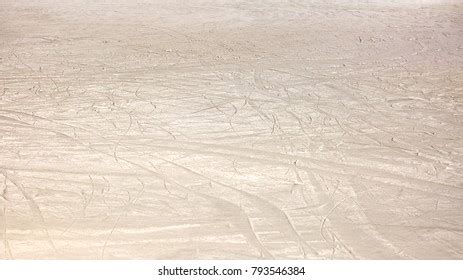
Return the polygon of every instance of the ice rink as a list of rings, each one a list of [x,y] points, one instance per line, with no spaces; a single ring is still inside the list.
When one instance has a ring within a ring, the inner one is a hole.
[[[0,259],[405,259],[463,259],[463,1],[406,1],[200,0],[183,1],[165,0],[86,0],[0,0]]]

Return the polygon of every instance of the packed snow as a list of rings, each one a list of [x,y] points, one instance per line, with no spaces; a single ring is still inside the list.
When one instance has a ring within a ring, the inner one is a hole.
[[[0,259],[428,259],[461,259],[463,255],[463,8],[462,1],[359,1],[247,0],[145,1],[2,0],[0,4]]]

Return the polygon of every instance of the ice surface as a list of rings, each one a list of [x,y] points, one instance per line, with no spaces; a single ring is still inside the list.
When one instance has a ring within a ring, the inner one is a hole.
[[[395,5],[414,1],[147,1],[1,0],[0,9],[0,258],[81,259],[241,259],[245,258],[322,259],[462,259],[463,250],[463,7],[455,1],[418,1],[417,5]]]

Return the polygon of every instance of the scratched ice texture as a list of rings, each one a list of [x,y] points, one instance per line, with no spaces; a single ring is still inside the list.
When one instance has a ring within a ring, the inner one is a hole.
[[[0,258],[33,259],[462,259],[463,253],[463,8],[460,1],[317,1],[289,0],[247,1],[243,0],[143,1],[1,0],[0,5]]]

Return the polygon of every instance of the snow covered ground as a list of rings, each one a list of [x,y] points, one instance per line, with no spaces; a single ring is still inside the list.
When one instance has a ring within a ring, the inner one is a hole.
[[[81,259],[252,259],[256,258],[311,259],[462,259],[463,253],[463,6],[456,1],[366,1],[241,0],[143,1],[1,0],[0,5],[0,258]]]

